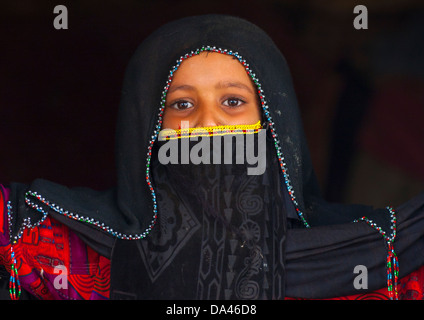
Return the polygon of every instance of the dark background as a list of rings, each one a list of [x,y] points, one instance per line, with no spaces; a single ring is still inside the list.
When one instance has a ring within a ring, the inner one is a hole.
[[[228,0],[206,1],[133,0],[109,1],[48,1],[22,0],[1,3],[0,11],[0,182],[6,184],[13,181],[27,183],[36,178],[44,178],[69,186],[86,186],[103,190],[114,185],[114,139],[115,121],[125,67],[133,52],[146,36],[164,23],[184,16],[209,13],[224,13],[246,18],[268,32],[286,57],[291,68],[314,165],[325,196],[330,201],[359,202],[376,206],[397,205],[424,190],[424,1],[397,0],[351,1],[310,1],[280,0],[245,1]],[[53,27],[54,7],[61,4],[68,8],[68,30],[57,30]],[[359,3],[368,8],[368,30],[355,30],[353,9]]]

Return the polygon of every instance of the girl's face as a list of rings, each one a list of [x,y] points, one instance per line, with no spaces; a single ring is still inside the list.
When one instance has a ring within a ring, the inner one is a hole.
[[[167,94],[163,119],[163,128],[175,130],[181,128],[181,121],[189,121],[190,128],[224,125],[245,125],[257,123],[261,118],[256,88],[240,62],[232,57],[225,54],[206,52],[193,56],[183,62],[175,73]]]

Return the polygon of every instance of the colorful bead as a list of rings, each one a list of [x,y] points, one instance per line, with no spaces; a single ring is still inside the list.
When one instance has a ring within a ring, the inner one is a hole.
[[[390,207],[386,207],[390,215],[391,226],[390,228],[392,233],[388,235],[385,231],[374,222],[370,219],[364,216],[360,218],[353,221],[354,222],[364,221],[370,226],[379,232],[383,237],[386,242],[388,252],[387,253],[386,263],[387,277],[387,286],[390,300],[394,300],[392,299],[398,300],[398,293],[397,286],[398,288],[399,265],[397,256],[395,252],[393,244],[396,236],[396,218],[395,211]]]
[[[13,246],[17,242],[12,239],[12,219],[13,219],[11,202],[8,200],[7,206],[8,226],[9,230],[9,234],[11,246],[10,245],[11,263],[12,261],[9,283],[9,293],[12,300],[17,300],[20,298],[21,292],[20,280],[19,279],[17,267],[17,263]]]

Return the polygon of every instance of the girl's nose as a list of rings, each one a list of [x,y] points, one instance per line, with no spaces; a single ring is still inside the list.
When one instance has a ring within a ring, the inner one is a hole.
[[[197,127],[210,127],[215,126],[222,125],[221,121],[220,110],[212,103],[206,103],[202,104],[198,111],[199,113],[194,126]]]

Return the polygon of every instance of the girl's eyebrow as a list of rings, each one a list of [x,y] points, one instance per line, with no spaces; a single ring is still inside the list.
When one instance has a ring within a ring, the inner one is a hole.
[[[235,87],[237,88],[246,90],[252,94],[254,94],[253,90],[247,85],[243,83],[235,81],[224,81],[220,82],[214,87],[218,89]]]
[[[168,93],[171,93],[178,90],[185,90],[196,91],[196,88],[193,86],[185,84],[182,85],[174,86],[171,85],[169,89],[168,88]]]
[[[215,88],[218,89],[229,88],[233,87],[245,90],[247,90],[249,93],[254,94],[253,90],[250,87],[243,83],[235,81],[221,81],[215,85]],[[178,90],[185,90],[196,91],[196,87],[186,84],[182,84],[184,85],[172,86],[172,84],[168,90],[168,94],[174,92]]]

